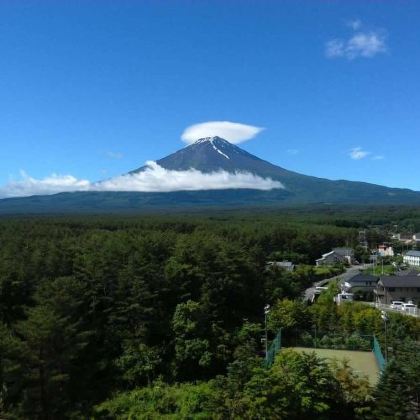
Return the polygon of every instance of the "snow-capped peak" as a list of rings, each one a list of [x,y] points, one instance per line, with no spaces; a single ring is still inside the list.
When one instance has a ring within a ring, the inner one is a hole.
[[[194,144],[198,144],[202,143],[211,142],[211,143],[215,140],[220,138],[216,136],[211,136],[213,137],[207,137],[201,138],[197,140],[196,140]]]
[[[217,141],[222,143],[228,143],[227,141],[216,136],[212,136],[214,137],[208,137],[202,138],[197,140],[194,144],[197,144],[210,143],[215,151],[227,159],[230,159],[230,157],[225,153],[220,150],[215,143]]]

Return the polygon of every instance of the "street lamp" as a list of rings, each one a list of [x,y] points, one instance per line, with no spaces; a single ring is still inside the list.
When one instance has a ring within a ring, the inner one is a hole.
[[[267,315],[269,314],[270,310],[270,305],[268,304],[266,304],[264,308],[265,322],[265,356],[266,362],[268,359],[268,341],[267,324]]]
[[[388,316],[386,312],[385,311],[381,311],[381,317],[384,322],[385,330],[385,357],[386,363],[388,360],[388,351],[387,334],[387,326]]]

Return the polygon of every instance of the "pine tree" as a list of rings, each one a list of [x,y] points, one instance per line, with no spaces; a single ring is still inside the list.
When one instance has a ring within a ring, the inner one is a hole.
[[[90,332],[84,329],[83,316],[83,303],[84,287],[74,278],[59,278],[51,282],[46,283],[37,293],[35,297],[37,305],[27,310],[27,319],[17,324],[17,330],[26,346],[25,374],[26,390],[23,404],[25,412],[33,418],[50,419],[65,417],[69,412],[74,410],[74,402],[71,398],[77,393],[80,399],[83,392],[82,381],[74,372],[86,369],[78,364],[78,358],[85,348],[89,340]]]
[[[391,360],[388,364],[381,378],[374,395],[375,399],[374,417],[383,420],[406,420],[410,418],[411,406],[411,401],[408,388],[406,383],[405,374],[403,370],[395,360]]]

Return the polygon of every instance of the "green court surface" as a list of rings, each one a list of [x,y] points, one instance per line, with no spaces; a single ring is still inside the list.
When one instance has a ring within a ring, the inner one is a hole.
[[[295,347],[293,349],[300,352],[315,352],[318,357],[328,360],[336,359],[337,360],[341,360],[346,359],[355,372],[362,376],[367,376],[371,385],[373,386],[377,384],[379,377],[379,369],[373,352],[329,349]]]

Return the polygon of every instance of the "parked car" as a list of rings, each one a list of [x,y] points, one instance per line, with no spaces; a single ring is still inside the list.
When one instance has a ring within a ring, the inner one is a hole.
[[[403,306],[405,302],[399,301],[392,301],[391,306],[390,304],[391,309],[402,310]]]
[[[410,313],[416,313],[417,307],[416,305],[411,302],[408,302],[403,304],[401,310]]]

